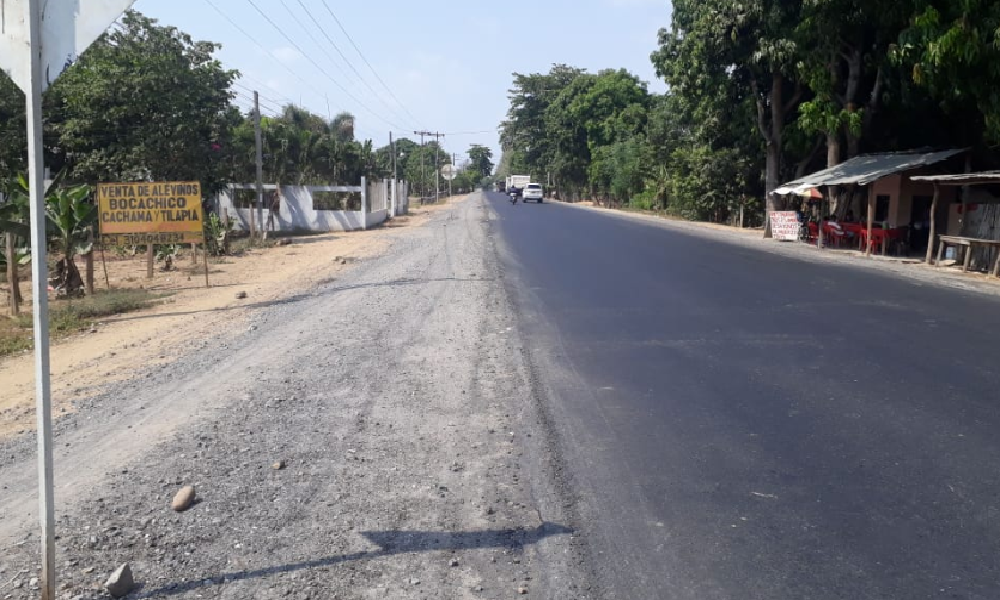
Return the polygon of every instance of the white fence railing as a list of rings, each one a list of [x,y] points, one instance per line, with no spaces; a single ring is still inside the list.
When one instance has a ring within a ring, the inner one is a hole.
[[[264,185],[263,210],[258,214],[255,194],[251,202],[238,202],[237,191],[257,190],[254,184],[232,184],[216,197],[216,209],[220,216],[228,217],[237,231],[250,231],[252,223],[257,230],[281,232],[307,231],[312,232],[347,231],[367,229],[383,222],[392,216],[400,216],[408,213],[408,203],[397,201],[401,192],[405,195],[408,188],[407,182],[394,182],[389,180],[368,184],[363,178],[360,186],[277,186],[273,184]],[[277,204],[278,210],[272,213],[271,209],[275,204],[275,192],[279,193]]]

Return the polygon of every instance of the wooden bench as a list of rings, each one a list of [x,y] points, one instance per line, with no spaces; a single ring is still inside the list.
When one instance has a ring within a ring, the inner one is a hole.
[[[963,248],[963,272],[967,272],[970,266],[972,253],[971,250],[976,246],[984,246],[995,249],[1000,249],[1000,240],[993,240],[955,236],[939,236],[939,247],[937,257],[937,266],[941,265],[946,246],[960,247]],[[995,278],[1000,272],[1000,252],[998,252],[998,256],[994,263],[991,273]]]

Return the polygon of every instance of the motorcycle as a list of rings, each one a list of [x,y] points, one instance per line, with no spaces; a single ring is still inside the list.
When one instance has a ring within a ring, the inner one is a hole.
[[[518,196],[517,192],[510,192],[510,200],[512,204],[517,204],[518,200]]]

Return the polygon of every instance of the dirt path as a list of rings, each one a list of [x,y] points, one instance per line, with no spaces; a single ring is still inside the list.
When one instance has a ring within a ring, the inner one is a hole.
[[[186,257],[176,263],[181,270],[168,273],[156,272],[154,280],[147,280],[144,257],[109,261],[110,280],[115,288],[140,287],[167,295],[163,302],[151,309],[107,318],[97,324],[96,333],[83,333],[54,345],[51,352],[53,404],[57,416],[73,409],[73,403],[99,393],[108,383],[127,380],[203,347],[208,340],[242,331],[254,310],[270,306],[324,281],[332,280],[358,260],[384,252],[397,232],[424,224],[430,216],[446,207],[442,205],[417,209],[411,216],[394,219],[388,226],[365,232],[341,233],[298,238],[291,245],[251,251],[240,256],[226,258],[210,266],[211,288],[205,289],[202,265],[192,267]],[[34,429],[34,357],[27,353],[0,361],[0,437]],[[237,299],[238,292],[246,292],[247,299]]]
[[[143,377],[111,385],[103,392],[57,422],[58,563],[66,598],[96,599],[101,581],[120,563],[130,561],[141,585],[139,598],[511,598],[587,598],[585,578],[575,571],[578,543],[546,458],[547,447],[535,395],[488,232],[489,210],[476,196],[433,216],[427,226],[399,232],[386,256],[364,260],[335,281],[320,283],[287,301],[262,308],[228,338],[205,342],[198,352],[147,370]],[[0,597],[28,598],[37,560],[33,434],[1,442],[0,543]],[[201,502],[183,514],[169,511],[171,495],[184,483],[196,486]]]

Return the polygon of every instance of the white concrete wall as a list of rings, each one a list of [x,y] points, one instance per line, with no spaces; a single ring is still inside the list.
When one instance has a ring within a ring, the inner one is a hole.
[[[362,229],[365,223],[364,214],[360,211],[315,210],[313,204],[312,191],[361,192],[361,187],[316,187],[282,186],[281,191],[281,205],[275,224],[275,230],[282,232],[306,231],[315,232],[346,231]],[[233,193],[231,189],[220,193],[217,199],[217,209],[220,215],[227,214],[233,222],[235,231],[249,231],[252,209],[237,209],[233,202]],[[263,212],[263,223],[256,224],[259,231],[267,223],[271,212],[266,207]],[[270,204],[270,191],[275,190],[275,185],[265,186],[265,207]],[[248,186],[238,186],[243,190]]]
[[[389,213],[388,209],[381,209],[383,210],[374,211],[366,215],[366,227],[372,227],[382,223],[388,219]]]
[[[275,223],[275,229],[280,232],[308,231],[313,232],[347,231],[358,230],[375,226],[387,220],[391,212],[389,187],[392,182],[376,182],[366,188],[366,211],[314,210],[312,192],[360,193],[363,189],[359,186],[282,186],[280,210]],[[237,231],[249,231],[252,209],[236,209],[233,200],[234,189],[254,189],[249,185],[236,185],[220,193],[216,200],[216,209],[220,215],[228,215]],[[408,200],[405,195],[408,191],[407,182],[399,182],[399,189],[401,196],[397,198],[396,217],[408,214]],[[267,225],[269,215],[270,195],[276,187],[272,185],[264,185],[265,197],[263,215],[263,226]],[[257,224],[258,231],[262,228],[262,224]]]

